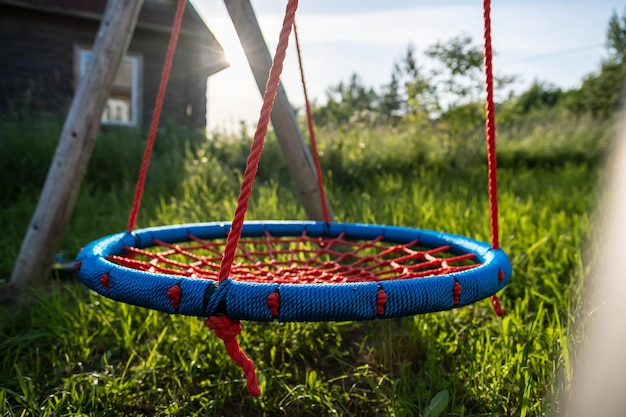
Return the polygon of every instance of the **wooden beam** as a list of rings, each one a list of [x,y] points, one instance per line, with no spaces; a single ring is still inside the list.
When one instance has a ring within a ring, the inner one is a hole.
[[[131,40],[143,0],[109,0],[93,46],[93,53],[84,75],[81,77],[61,134],[37,207],[29,225],[13,270],[10,283],[16,286],[34,285],[43,283],[48,278],[53,260],[67,226],[99,132],[101,117],[106,104],[115,75]]]
[[[323,221],[324,217],[315,167],[301,131],[295,113],[281,84],[278,89],[271,117],[273,127],[286,160],[290,174],[294,181],[304,208],[309,219]],[[225,0],[225,4],[238,35],[261,95],[264,93],[272,61],[272,57],[266,44],[251,4],[249,0]],[[332,211],[328,205],[330,215],[332,221]]]

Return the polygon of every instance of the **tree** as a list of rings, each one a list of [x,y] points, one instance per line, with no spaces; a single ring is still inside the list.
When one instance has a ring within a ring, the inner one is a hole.
[[[475,119],[479,121],[482,117],[480,108],[484,91],[483,54],[480,45],[475,45],[470,37],[461,35],[444,42],[438,42],[426,49],[424,55],[432,61],[432,69],[426,70],[418,61],[415,46],[409,45],[399,63],[395,64],[391,82],[387,88],[390,92],[396,82],[403,89],[404,105],[399,107],[404,117],[413,121],[422,120],[432,121],[444,118],[449,119],[457,117]],[[506,77],[498,76],[494,78],[496,91],[501,92],[514,81],[515,77]]]
[[[425,72],[422,66],[418,64],[415,47],[410,43],[402,60],[402,68],[404,71],[405,105],[405,116],[409,116],[411,120],[422,119],[430,119],[434,114],[438,114],[441,109],[441,104],[438,96],[436,87],[433,83],[429,74]]]
[[[380,95],[380,101],[379,110],[383,121],[388,122],[392,124],[396,124],[402,116],[402,111],[404,102],[400,83],[401,77],[401,70],[398,64],[396,63],[393,70],[390,83],[382,87],[382,91]]]
[[[314,109],[314,116],[317,123],[321,125],[349,123],[355,121],[371,121],[395,124],[400,120],[416,123],[425,123],[435,127],[438,121],[444,121],[446,125],[454,125],[456,121],[460,121],[461,129],[482,123],[482,99],[484,92],[483,57],[482,48],[474,44],[469,36],[459,36],[444,42],[439,42],[425,50],[424,56],[433,61],[433,66],[427,70],[418,57],[415,45],[409,44],[401,58],[394,63],[390,82],[382,86],[378,94],[374,89],[365,87],[357,74],[353,74],[348,83],[342,82],[328,89],[326,103]],[[494,77],[494,86],[497,92],[501,92],[514,81],[515,77],[500,77]]]
[[[484,88],[482,67],[483,61],[483,54],[480,48],[472,43],[472,39],[467,36],[458,36],[444,43],[438,42],[426,50],[425,54],[438,62],[438,67],[434,72],[438,80],[438,87],[441,96],[445,96],[455,104],[459,102],[468,102],[477,101]]]
[[[562,90],[554,85],[547,83],[535,80],[530,87],[519,96],[515,101],[514,107],[515,111],[521,114],[526,114],[534,110],[542,110],[547,108],[551,108],[557,105],[562,98],[564,94]]]
[[[607,60],[601,64],[600,72],[587,75],[583,80],[581,87],[567,92],[565,100],[565,107],[577,114],[589,113],[595,117],[607,118],[613,115],[617,109],[621,107],[625,76],[626,75],[624,64],[620,63],[615,60]]]
[[[394,62],[390,83],[382,87],[380,112],[386,120],[390,115],[392,120],[396,118],[427,119],[431,113],[439,112],[439,103],[433,94],[434,90],[426,72],[418,63],[416,49],[413,44],[409,44],[399,61]]]
[[[614,10],[609,22],[607,33],[607,46],[612,52],[613,58],[618,62],[623,64],[626,63],[626,10],[624,15],[620,17]]]
[[[425,55],[435,61],[436,67],[433,73],[433,82],[437,85],[438,95],[443,103],[444,109],[459,105],[482,102],[485,88],[483,61],[484,57],[482,47],[474,43],[471,37],[464,35],[453,38],[444,43],[439,42],[427,49]],[[516,80],[516,76],[505,76],[494,74],[494,90],[501,96],[506,93],[506,88]]]
[[[344,124],[362,117],[367,117],[378,110],[379,106],[379,96],[373,88],[364,86],[362,81],[358,74],[353,73],[347,83],[341,82],[335,86],[329,87],[326,92],[327,101],[324,105],[316,107],[313,111],[313,115],[315,120],[319,125]]]
[[[624,85],[626,80],[626,10],[624,15],[620,16],[614,11],[608,23],[606,44],[610,55],[606,60],[602,61],[599,72],[590,74],[585,77],[580,88],[569,91],[566,95],[566,108],[578,114],[589,113],[596,117],[607,118],[614,114],[623,104]]]

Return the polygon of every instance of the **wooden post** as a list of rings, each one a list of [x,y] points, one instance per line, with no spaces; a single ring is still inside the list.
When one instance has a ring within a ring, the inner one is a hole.
[[[61,134],[37,207],[29,225],[11,276],[10,284],[17,286],[41,284],[48,278],[54,255],[57,251],[71,215],[100,127],[101,117],[106,104],[115,75],[131,40],[143,0],[108,0],[94,44],[92,56],[85,72],[81,77]]]
[[[290,174],[294,181],[307,215],[309,219],[324,221],[324,216],[315,167],[308,149],[306,145],[294,111],[281,84],[280,83],[271,115],[272,125],[286,160]],[[265,42],[253,9],[249,0],[225,0],[225,4],[238,35],[261,95],[264,93],[272,61],[272,57]],[[332,211],[329,204],[327,205],[332,221]]]

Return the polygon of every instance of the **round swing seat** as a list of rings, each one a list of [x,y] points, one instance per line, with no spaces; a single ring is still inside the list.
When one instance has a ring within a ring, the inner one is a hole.
[[[491,39],[490,30],[490,0],[483,1],[485,29],[486,128],[492,245],[457,235],[412,228],[378,225],[332,223],[328,211],[324,209],[324,222],[244,222],[282,70],[290,33],[293,26],[298,54],[300,50],[294,20],[298,0],[289,0],[272,65],[269,72],[258,122],[248,157],[232,224],[219,222],[171,226],[134,230],[157,129],[159,117],[185,7],[185,0],[179,0],[137,184],[126,231],[91,242],[78,255],[75,269],[88,287],[112,299],[169,313],[208,317],[206,323],[224,343],[228,354],[244,371],[249,393],[256,397],[260,392],[253,363],[239,347],[235,336],[241,332],[240,320],[271,321],[321,321],[364,320],[412,315],[460,307],[490,296],[497,315],[503,314],[495,294],[510,281],[511,265],[498,243],[497,187]],[[327,207],[322,180],[322,172],[314,137],[313,122],[299,54],[300,65],[321,207]]]
[[[301,221],[261,221],[244,223],[236,257],[229,278],[218,284],[220,261],[231,223],[217,222],[149,228],[115,234],[90,243],[79,254],[76,261],[77,273],[88,287],[111,299],[169,313],[204,317],[224,315],[232,319],[260,321],[322,321],[367,320],[420,314],[460,307],[493,295],[507,284],[511,275],[511,265],[505,253],[485,243],[457,235],[426,230],[393,226]]]

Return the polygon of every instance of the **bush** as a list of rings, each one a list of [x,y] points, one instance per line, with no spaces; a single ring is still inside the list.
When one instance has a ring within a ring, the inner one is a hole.
[[[581,117],[561,115],[557,117],[545,112],[538,112],[530,115],[523,120],[502,125],[499,129],[498,162],[500,167],[542,167],[546,168],[562,166],[569,163],[591,165],[595,165],[602,162],[615,132],[615,124],[613,120],[598,120],[589,116]]]
[[[325,128],[318,131],[318,145],[324,177],[330,195],[339,198],[348,193],[367,193],[382,175],[420,179],[427,173],[452,178],[462,178],[477,167],[483,171],[486,164],[484,130],[472,127],[466,131],[453,126],[401,122],[396,126]],[[220,220],[231,217],[252,139],[246,135],[231,137],[215,134],[208,138],[202,133],[184,130],[172,125],[167,125],[159,130],[148,174],[138,225],[152,225],[155,218],[165,218],[174,222]],[[97,237],[123,229],[129,212],[145,143],[144,136],[138,132],[116,129],[105,129],[97,142],[62,250],[71,256],[85,243]],[[1,179],[4,185],[0,197],[5,234],[0,241],[0,248],[6,256],[0,260],[0,277],[8,275],[41,190],[62,126],[58,120],[41,117],[26,121],[15,119],[0,119],[0,132],[4,138],[0,143]],[[569,164],[593,166],[602,160],[613,133],[612,122],[546,112],[533,113],[498,125],[498,154],[500,167],[549,169]],[[266,141],[254,191],[259,198],[259,185],[271,185],[271,190],[280,190],[280,201],[297,201],[297,195],[278,142],[271,131]]]
[[[58,119],[46,117],[39,117],[26,121],[13,118],[0,118],[0,167],[0,181],[3,185],[0,200],[3,206],[19,198],[23,192],[30,192],[38,190],[43,186],[50,162],[54,153],[62,125]]]

